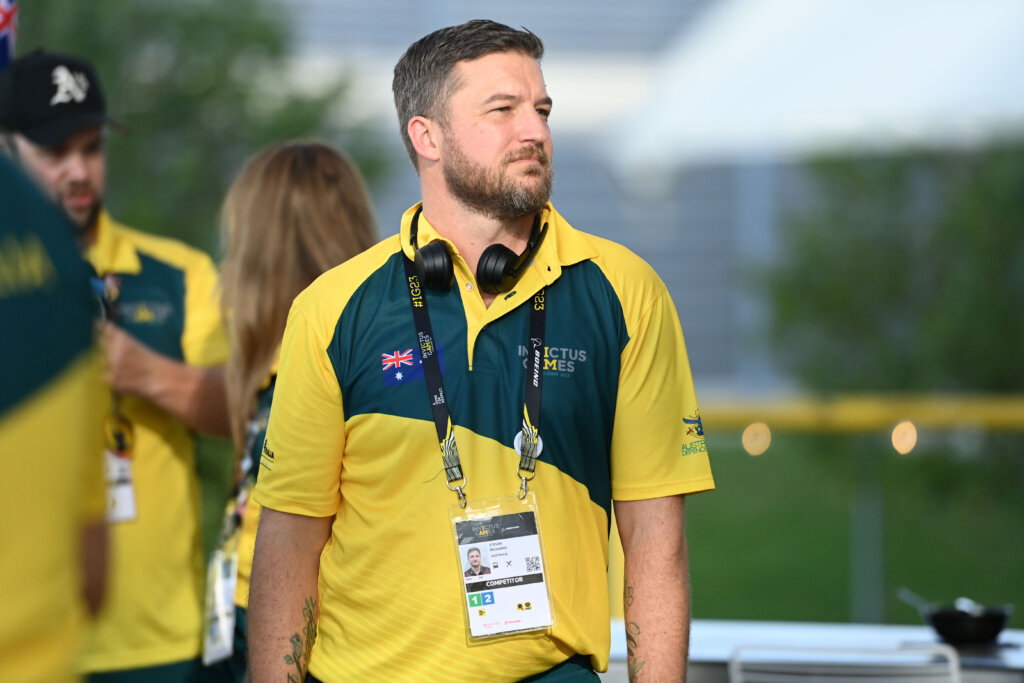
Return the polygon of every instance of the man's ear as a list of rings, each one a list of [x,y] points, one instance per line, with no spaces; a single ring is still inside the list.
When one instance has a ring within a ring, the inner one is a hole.
[[[414,148],[419,156],[429,161],[438,161],[440,157],[440,127],[435,120],[422,116],[414,116],[408,121],[407,131]]]

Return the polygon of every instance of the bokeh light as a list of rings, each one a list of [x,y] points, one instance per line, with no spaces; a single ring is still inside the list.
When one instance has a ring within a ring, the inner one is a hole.
[[[745,428],[742,434],[742,444],[747,453],[752,456],[758,456],[764,453],[769,447],[771,440],[771,432],[767,424],[762,422],[757,422],[749,425]]]
[[[917,431],[915,425],[910,421],[902,421],[895,426],[892,433],[892,444],[895,450],[902,455],[906,455],[912,451],[916,445],[917,439]]]

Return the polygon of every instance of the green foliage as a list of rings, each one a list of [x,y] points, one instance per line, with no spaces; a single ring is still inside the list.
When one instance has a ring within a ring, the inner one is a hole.
[[[916,152],[864,158],[828,158],[812,162],[806,170],[813,187],[813,203],[783,224],[780,261],[762,279],[772,313],[770,338],[778,357],[809,390],[825,393],[886,391],[999,393],[1024,391],[1024,229],[1024,141],[971,152]],[[715,459],[720,486],[734,476],[742,495],[768,496],[776,529],[800,536],[821,536],[820,524],[835,517],[835,500],[814,502],[805,490],[834,491],[838,481],[865,475],[848,464],[883,457],[878,474],[864,484],[877,487],[884,497],[885,608],[889,619],[914,622],[920,617],[895,599],[896,586],[906,585],[936,601],[949,602],[961,594],[986,602],[1021,601],[1018,578],[1024,557],[1014,539],[1023,512],[1020,493],[1024,483],[1021,434],[922,432],[918,446],[908,458],[890,457],[882,435],[844,436],[828,448],[808,437],[796,438],[778,450],[773,443],[775,467],[755,482],[744,482],[763,463]],[[800,613],[798,595],[761,599],[757,614],[785,618],[850,618],[811,594],[812,614]],[[819,565],[830,581],[846,582],[838,573],[850,560],[808,551],[780,560],[786,572],[815,587],[800,571],[807,564]],[[775,551],[744,531],[749,556]],[[730,514],[764,522],[764,513],[738,507]],[[784,501],[775,490],[782,485],[794,493]],[[730,495],[719,506],[741,505]],[[847,519],[858,513],[851,505]]]
[[[346,94],[345,81],[339,78],[318,84],[314,93],[299,88],[290,69],[292,57],[287,8],[267,0],[206,1],[110,0],[89,3],[76,0],[34,0],[21,6],[18,45],[20,55],[38,47],[83,56],[95,65],[102,80],[110,114],[130,131],[125,135],[112,134],[109,144],[108,204],[116,218],[144,230],[172,235],[211,251],[216,250],[218,211],[227,187],[245,159],[269,144],[295,138],[317,137],[344,147],[371,180],[382,170],[381,159],[366,131],[341,129],[338,125]]]
[[[824,159],[811,164],[808,172],[817,192],[817,203],[787,223],[782,251],[786,256],[764,279],[774,313],[771,339],[779,353],[809,388],[828,392],[894,390],[1005,392],[1024,389],[1024,356],[1018,352],[1024,332],[1024,250],[1024,143],[968,153],[912,153],[860,159]]]

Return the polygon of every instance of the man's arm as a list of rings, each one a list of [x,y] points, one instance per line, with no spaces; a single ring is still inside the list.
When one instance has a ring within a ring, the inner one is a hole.
[[[109,541],[108,528],[106,522],[101,520],[84,524],[81,533],[81,544],[82,594],[89,614],[95,615],[101,607],[106,590],[108,570]]]
[[[217,436],[229,436],[230,432],[223,366],[199,367],[188,365],[164,356],[149,348],[112,323],[104,322],[101,329],[101,340],[107,362],[106,380],[111,389],[119,393],[142,396],[195,431]]]
[[[650,681],[684,681],[687,661],[690,613],[690,590],[684,519],[684,500],[681,495],[640,501],[615,501],[614,509],[624,553],[624,608],[629,676],[631,682]]]
[[[254,683],[273,682],[304,683],[308,667],[308,659],[316,634],[316,624],[319,613],[318,590],[317,586],[320,556],[328,538],[333,517],[309,517],[263,508],[256,539],[248,613],[249,625],[250,681]]]

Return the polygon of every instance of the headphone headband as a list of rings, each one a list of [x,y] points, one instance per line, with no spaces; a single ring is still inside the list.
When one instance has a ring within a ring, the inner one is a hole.
[[[540,225],[539,212],[534,218],[527,244],[522,253],[518,255],[506,246],[499,244],[489,245],[481,255],[476,272],[477,284],[485,293],[498,294],[511,290],[543,241],[549,224]],[[451,256],[444,242],[438,241],[425,245],[422,249],[418,247],[418,219],[422,210],[422,205],[413,216],[410,228],[410,243],[415,252],[414,263],[422,285],[436,290],[447,291],[454,280],[454,269]]]

